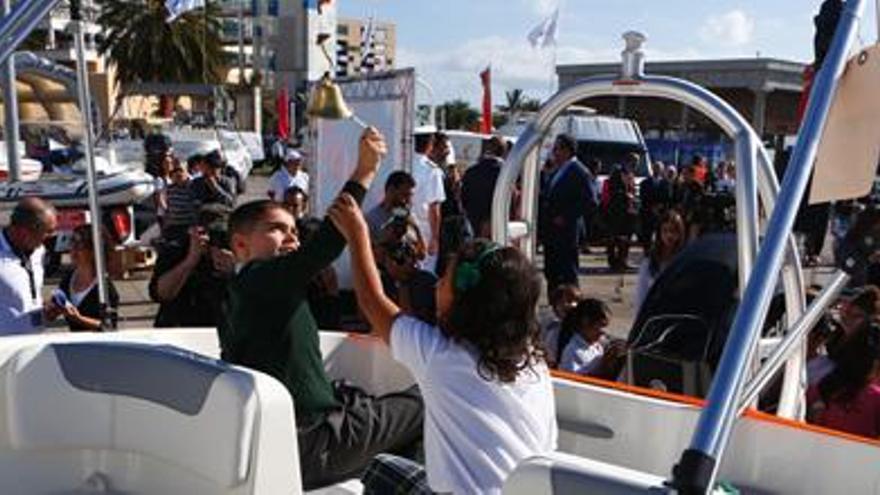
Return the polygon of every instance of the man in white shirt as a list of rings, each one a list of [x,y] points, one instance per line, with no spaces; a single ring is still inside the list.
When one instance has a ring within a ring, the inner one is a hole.
[[[289,188],[296,186],[306,193],[309,193],[309,176],[303,169],[303,157],[301,153],[296,150],[291,149],[286,152],[284,166],[280,167],[270,178],[269,183],[268,196],[273,200],[279,202],[283,202],[285,198],[285,194]]]
[[[411,173],[416,182],[412,211],[417,225],[427,245],[427,255],[422,264],[422,268],[431,272],[435,271],[439,246],[441,219],[441,205],[446,198],[444,187],[444,174],[441,168],[428,158],[433,146],[433,134],[416,134],[415,139],[415,155],[413,160]]]
[[[13,210],[9,226],[0,233],[0,335],[35,333],[43,330],[44,308],[42,299],[43,271],[42,261],[44,253],[43,242],[53,234],[57,224],[56,214],[52,206],[37,198],[31,197],[20,201]]]

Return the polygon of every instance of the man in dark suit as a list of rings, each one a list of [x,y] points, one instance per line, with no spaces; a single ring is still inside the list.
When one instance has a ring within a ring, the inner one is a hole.
[[[465,212],[476,236],[487,238],[491,236],[491,211],[495,188],[503,163],[503,158],[506,146],[503,140],[496,136],[485,141],[484,152],[478,163],[467,170],[462,180],[462,201]]]
[[[542,233],[545,257],[544,270],[549,292],[561,284],[578,284],[578,223],[580,219],[589,219],[598,206],[598,193],[591,173],[576,157],[576,142],[570,135],[560,134],[553,145],[551,158],[554,168],[546,174],[546,182],[542,185],[541,202]]]

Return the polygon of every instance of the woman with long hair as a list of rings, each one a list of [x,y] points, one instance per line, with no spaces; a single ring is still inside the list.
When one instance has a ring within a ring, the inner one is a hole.
[[[853,434],[873,438],[880,438],[880,328],[875,321],[865,321],[840,351],[834,370],[809,390],[807,396],[808,408],[808,420],[812,423]]]
[[[643,302],[648,292],[660,273],[684,247],[687,241],[687,232],[683,217],[675,210],[669,210],[662,216],[657,229],[656,241],[652,249],[644,259],[639,268],[634,305],[637,313]]]
[[[635,184],[633,172],[619,165],[612,172],[609,178],[604,185],[602,200],[609,237],[607,248],[607,254],[609,266],[613,271],[624,271],[628,268],[628,258],[631,238],[637,218],[637,210],[635,202]]]
[[[68,323],[70,331],[98,331],[104,329],[104,316],[99,301],[97,279],[98,275],[95,264],[95,251],[90,227],[87,223],[76,228],[73,233],[70,253],[73,269],[62,279],[50,305],[49,318],[53,319],[62,315]],[[119,297],[114,285],[107,279],[108,298],[107,305],[111,318],[115,317]],[[110,321],[114,326],[116,321]]]
[[[499,494],[506,478],[523,458],[550,452],[556,447],[557,429],[551,378],[541,348],[536,308],[542,285],[537,270],[520,251],[479,240],[466,243],[451,261],[437,287],[437,326],[405,314],[383,293],[364,218],[353,199],[342,195],[328,214],[348,242],[352,257],[354,285],[359,304],[375,335],[389,345],[394,358],[408,368],[420,387],[425,406],[424,439],[427,477],[420,492],[476,493]],[[378,456],[363,478],[367,493],[394,493],[400,483],[425,478],[424,470],[414,463],[389,456]]]

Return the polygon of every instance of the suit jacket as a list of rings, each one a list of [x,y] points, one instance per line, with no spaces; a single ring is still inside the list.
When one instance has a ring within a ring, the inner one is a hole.
[[[541,208],[544,225],[542,229],[548,240],[577,243],[578,221],[582,218],[590,218],[598,206],[598,192],[591,173],[580,161],[574,159],[565,164],[552,175],[548,176],[543,186]]]

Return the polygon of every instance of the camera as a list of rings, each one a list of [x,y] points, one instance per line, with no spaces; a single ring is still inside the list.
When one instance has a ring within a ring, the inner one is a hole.
[[[386,252],[390,260],[391,260],[398,265],[404,265],[413,263],[416,258],[416,254],[415,247],[409,242],[402,240],[401,241],[390,243],[386,246]]]
[[[228,233],[225,227],[212,226],[207,229],[208,241],[209,246],[221,249],[229,249],[229,238]]]

